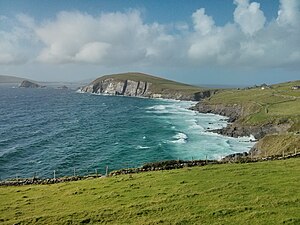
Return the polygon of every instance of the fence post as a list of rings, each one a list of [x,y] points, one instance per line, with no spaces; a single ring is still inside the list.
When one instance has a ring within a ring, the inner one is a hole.
[[[98,177],[98,172],[96,168],[95,171],[96,177]]]
[[[108,176],[108,164],[106,167],[106,176]]]
[[[283,149],[282,155],[283,159],[285,157],[285,153]]]
[[[53,174],[54,179],[56,179],[56,171],[54,169]]]
[[[76,174],[76,169],[74,167],[73,171],[73,175],[75,178]]]
[[[207,158],[207,154],[206,157],[206,164],[208,164]]]

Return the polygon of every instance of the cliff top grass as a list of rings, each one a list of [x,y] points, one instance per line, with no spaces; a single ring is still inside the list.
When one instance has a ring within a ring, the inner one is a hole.
[[[290,82],[269,86],[262,89],[262,87],[258,87],[246,89],[236,89],[224,90],[211,97],[212,98],[206,100],[206,103],[211,104],[218,104],[233,105],[235,104],[242,105],[244,110],[241,120],[242,124],[257,125],[271,123],[281,123],[290,120],[293,122],[293,131],[300,130],[300,89],[296,90],[291,89],[294,86],[300,86],[300,80],[298,81]]]
[[[293,159],[246,164],[232,164],[212,165],[167,171],[161,171],[87,180],[49,185],[35,185],[15,187],[0,187],[0,224],[83,224],[87,223],[94,224],[237,224],[300,224],[300,186],[299,179],[300,175],[299,158]]]
[[[154,85],[151,87],[154,91],[161,92],[166,91],[166,90],[175,92],[178,91],[188,93],[188,94],[193,93],[199,92],[204,90],[204,88],[197,87],[192,85],[182,83],[154,76],[142,73],[132,72],[128,72],[130,73],[126,73],[107,75],[103,76],[92,82],[95,83],[100,82],[103,80],[111,78],[118,81],[132,80],[137,82],[140,81],[151,83]]]

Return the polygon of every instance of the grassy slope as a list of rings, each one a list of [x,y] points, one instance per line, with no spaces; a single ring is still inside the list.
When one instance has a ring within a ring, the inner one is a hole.
[[[269,224],[300,224],[300,185],[299,181],[300,173],[300,158],[294,159],[247,164],[230,164],[188,168],[177,170],[143,173],[130,176],[125,175],[104,179],[97,179],[51,185],[14,187],[0,187],[0,222],[4,224],[11,224],[19,222],[26,224],[38,223],[43,224],[77,224],[81,223],[140,224]]]
[[[157,77],[141,73],[123,73],[121,74],[116,74],[103,76],[95,80],[94,82],[99,82],[105,79],[109,78],[113,78],[113,79],[122,81],[126,80],[141,81],[148,82],[153,84],[152,89],[155,93],[160,93],[164,91],[165,90],[169,90],[175,91],[173,92],[179,91],[187,93],[195,93],[203,90],[203,88],[201,88],[194,86],[177,82]]]
[[[215,95],[205,102],[209,104],[220,104],[231,105],[238,104],[243,106],[244,110],[244,116],[241,117],[239,121],[242,125],[254,125],[258,126],[270,123],[277,124],[288,123],[292,125],[288,133],[284,133],[279,135],[272,135],[263,139],[260,146],[271,154],[281,154],[282,151],[288,152],[292,152],[300,150],[300,135],[295,133],[300,131],[300,90],[292,90],[291,87],[296,85],[300,86],[300,81],[296,81],[274,85],[269,89],[261,90],[261,88],[257,88],[246,90],[226,90]]]

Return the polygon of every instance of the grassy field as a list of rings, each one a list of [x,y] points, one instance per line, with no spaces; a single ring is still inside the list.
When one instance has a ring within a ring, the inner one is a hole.
[[[112,78],[116,80],[123,81],[127,80],[138,81],[142,81],[152,83],[152,84],[151,88],[154,93],[162,93],[167,91],[169,92],[171,91],[175,93],[178,92],[183,92],[189,94],[191,94],[204,90],[203,88],[181,83],[166,79],[141,73],[124,73],[120,74],[106,75],[95,80],[95,82],[98,82],[108,78]]]
[[[214,165],[181,169],[177,170],[141,173],[130,176],[126,175],[50,185],[37,185],[17,187],[0,187],[0,224],[7,224],[138,224],[255,224],[300,224],[300,158],[278,161],[272,161],[248,164],[234,164]]]

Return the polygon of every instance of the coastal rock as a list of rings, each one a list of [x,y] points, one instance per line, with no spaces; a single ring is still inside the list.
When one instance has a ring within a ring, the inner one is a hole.
[[[206,90],[199,92],[195,93],[194,95],[194,99],[197,101],[199,101],[203,99],[208,98],[217,93],[220,90],[214,89],[210,89],[212,90]]]
[[[226,127],[222,129],[216,130],[214,131],[222,135],[233,137],[237,137],[248,136],[253,135],[254,136],[256,140],[258,140],[262,138],[267,134],[270,134],[280,132],[282,129],[283,128],[279,125],[268,124],[260,126],[244,126],[237,124],[239,123],[233,123],[235,124],[230,124]]]
[[[242,107],[241,106],[236,104],[232,105],[214,104],[209,104],[203,103],[202,101],[198,103],[190,109],[194,110],[198,111],[202,113],[211,113],[220,115],[224,116],[229,117],[228,123],[229,122],[233,122],[235,121],[242,115],[243,111]],[[212,94],[208,95],[211,96]]]
[[[18,86],[21,88],[41,88],[46,87],[41,85],[40,85],[27,80],[26,80],[22,81],[22,83]]]

